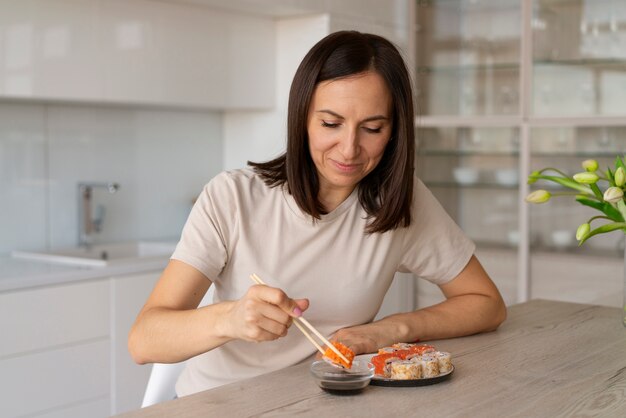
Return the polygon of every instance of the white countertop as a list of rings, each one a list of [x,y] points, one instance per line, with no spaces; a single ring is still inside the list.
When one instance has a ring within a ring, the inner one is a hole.
[[[144,258],[101,267],[91,267],[68,265],[39,261],[12,258],[7,256],[0,256],[0,292],[18,290],[31,287],[50,285],[115,276],[161,270],[167,265],[170,256]]]

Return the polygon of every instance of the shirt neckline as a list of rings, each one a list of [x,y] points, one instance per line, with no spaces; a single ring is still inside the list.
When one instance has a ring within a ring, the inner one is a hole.
[[[327,214],[321,216],[318,222],[323,223],[331,222],[346,212],[358,199],[358,185],[346,199],[342,202],[332,211]],[[281,187],[282,191],[283,197],[292,212],[299,218],[309,222],[313,219],[311,215],[302,211],[291,194],[289,193],[287,184],[286,183]]]

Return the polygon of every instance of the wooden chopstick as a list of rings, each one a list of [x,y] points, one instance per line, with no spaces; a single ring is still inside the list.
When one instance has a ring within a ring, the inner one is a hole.
[[[302,326],[299,322],[303,324],[319,338],[324,344],[338,355],[346,364],[350,363],[346,357],[331,343],[314,327],[303,317],[294,317],[294,323],[302,332],[316,347],[323,355],[325,352],[322,348],[311,336]],[[254,273],[249,276],[256,284],[266,285],[260,277]]]
[[[298,321],[294,321],[294,323],[311,343],[317,348],[320,353],[324,354],[325,352],[323,348],[321,347]],[[265,285],[265,284],[257,275],[253,274],[249,276],[254,282],[261,285]]]
[[[294,320],[293,322],[305,336],[318,350],[323,356],[325,352],[325,351],[313,338],[306,330],[298,321]]]

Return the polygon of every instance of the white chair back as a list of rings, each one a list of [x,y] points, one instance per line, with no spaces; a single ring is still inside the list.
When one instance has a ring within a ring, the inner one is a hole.
[[[142,408],[166,401],[174,399],[176,395],[175,386],[177,380],[186,362],[184,362],[170,364],[158,363],[152,364],[152,369],[141,406]]]
[[[142,403],[141,408],[153,405],[157,403],[174,399],[176,395],[175,388],[176,382],[186,363],[184,362],[170,364],[158,363],[153,363],[151,372]],[[213,286],[211,286],[202,300],[199,306],[204,306],[213,302]]]

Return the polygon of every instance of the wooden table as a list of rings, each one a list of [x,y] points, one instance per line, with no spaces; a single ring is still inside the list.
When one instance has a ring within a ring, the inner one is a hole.
[[[309,362],[129,413],[123,417],[247,417],[251,416],[360,417],[559,417],[588,416],[626,417],[626,328],[621,324],[620,309],[597,306],[541,300],[535,300],[510,307],[507,321],[495,332],[473,336],[432,342],[440,349],[451,352],[456,369],[451,379],[435,385],[409,388],[367,387],[360,395],[342,396],[327,394],[317,387],[309,373]]]

